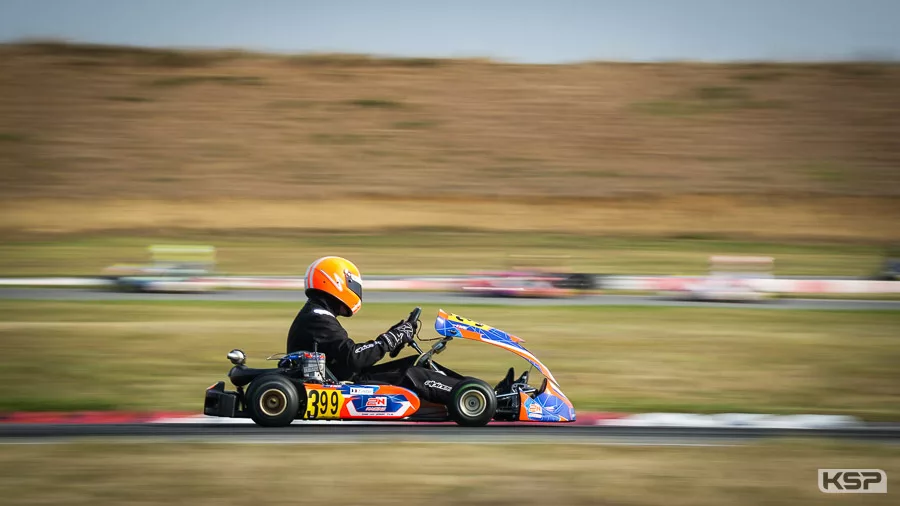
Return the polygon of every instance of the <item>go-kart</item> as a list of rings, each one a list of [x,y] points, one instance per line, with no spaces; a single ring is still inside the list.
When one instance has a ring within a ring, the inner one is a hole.
[[[112,287],[119,291],[157,293],[202,293],[214,291],[222,284],[214,279],[216,249],[211,246],[185,246],[153,245],[149,247],[151,263],[146,265],[138,265],[116,264],[105,269],[105,273],[109,276]]]
[[[563,275],[533,271],[507,271],[499,272],[478,273],[466,280],[460,288],[464,292],[498,297],[543,298],[561,298],[577,296],[578,292],[573,288],[567,277]]]
[[[524,340],[500,330],[439,309],[434,328],[440,336],[428,351],[423,351],[415,340],[408,343],[418,354],[414,365],[440,372],[432,358],[443,351],[450,342],[461,339],[489,343],[521,356],[545,377],[538,388],[528,385],[528,371],[516,380],[511,368],[499,392],[481,379],[466,377],[451,389],[451,402],[445,406],[421,401],[413,391],[400,386],[375,382],[357,383],[337,380],[325,365],[325,355],[314,350],[274,355],[268,359],[278,360],[277,368],[255,369],[245,366],[246,356],[241,350],[233,350],[226,355],[233,365],[227,376],[237,391],[225,391],[225,381],[220,381],[207,389],[204,406],[204,415],[223,417],[250,418],[258,425],[271,427],[286,426],[297,420],[334,420],[452,422],[465,426],[483,426],[492,421],[570,422],[575,420],[575,411],[572,404],[562,392],[549,369],[521,344]],[[421,309],[415,308],[408,319],[415,327],[418,338]],[[400,349],[390,355],[395,358]]]
[[[463,292],[499,297],[548,298],[576,297],[579,293],[597,288],[596,278],[592,274],[572,272],[567,263],[568,256],[550,255],[517,255],[508,255],[507,270],[472,273],[457,287]],[[548,265],[550,258],[554,263]]]

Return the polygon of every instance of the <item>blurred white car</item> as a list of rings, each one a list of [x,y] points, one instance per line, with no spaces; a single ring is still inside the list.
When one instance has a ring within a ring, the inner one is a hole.
[[[689,278],[676,278],[662,282],[659,291],[660,295],[686,300],[731,302],[748,301],[758,301],[771,297],[770,293],[762,289],[761,285],[767,280],[774,278],[773,271],[774,259],[770,257],[756,256],[712,256],[709,260],[709,274],[703,277]]]
[[[113,278],[115,288],[121,291],[148,292],[205,292],[214,290],[219,286],[213,279],[216,261],[215,259],[216,251],[213,246],[187,246],[153,245],[148,248],[151,259],[150,265],[133,265],[119,264],[106,268],[104,273]]]

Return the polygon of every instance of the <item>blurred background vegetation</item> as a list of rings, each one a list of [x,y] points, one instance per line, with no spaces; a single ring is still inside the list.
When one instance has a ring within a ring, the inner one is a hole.
[[[356,256],[366,272],[454,272],[498,266],[505,251],[550,253],[575,248],[575,266],[602,272],[702,272],[707,254],[761,252],[787,258],[783,273],[863,275],[877,267],[884,247],[900,239],[897,226],[900,150],[900,66],[889,63],[771,64],[615,63],[524,65],[478,60],[370,57],[363,55],[272,55],[235,51],[189,51],[39,42],[0,46],[0,226],[2,274],[94,273],[110,263],[139,257],[147,241],[202,241],[224,244],[220,260],[236,272],[295,274],[308,262],[308,248]],[[74,253],[65,267],[52,251]],[[446,259],[427,252],[442,244]],[[398,255],[410,260],[401,267],[390,259]]]

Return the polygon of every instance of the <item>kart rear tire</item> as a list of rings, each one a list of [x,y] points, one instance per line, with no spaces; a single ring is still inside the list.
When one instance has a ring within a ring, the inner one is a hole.
[[[281,375],[268,374],[257,378],[250,385],[247,397],[248,401],[247,406],[251,419],[258,425],[268,427],[281,427],[290,425],[299,411],[300,401],[298,390],[291,381]]]
[[[451,391],[451,401],[447,407],[450,419],[461,426],[478,427],[488,424],[493,418],[497,408],[497,397],[492,387],[482,380],[474,378],[466,378],[455,385]]]

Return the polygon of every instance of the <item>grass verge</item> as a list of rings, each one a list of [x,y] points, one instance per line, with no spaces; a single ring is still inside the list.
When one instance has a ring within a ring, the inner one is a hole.
[[[360,445],[278,445],[102,443],[6,446],[0,454],[0,493],[8,506],[44,504],[94,505],[106,503],[242,505],[265,498],[266,504],[410,504],[491,506],[543,504],[551,497],[556,503],[574,506],[604,504],[655,505],[780,505],[819,504],[828,498],[817,489],[816,470],[821,467],[880,468],[895,477],[900,470],[900,449],[864,444],[789,441],[734,447],[626,447],[564,444],[502,445],[381,443]],[[852,496],[854,504],[894,504],[890,494]],[[386,462],[414,462],[416,466],[403,472],[379,472]]]
[[[433,198],[414,192],[403,198],[369,196],[322,198],[322,194],[299,194],[290,200],[268,199],[111,199],[107,197],[81,200],[11,199],[0,200],[0,236],[106,234],[127,230],[148,235],[160,230],[207,230],[223,233],[258,230],[262,225],[268,230],[286,234],[344,231],[367,234],[398,230],[462,230],[491,233],[540,234],[553,233],[578,236],[714,238],[734,240],[780,242],[823,242],[885,244],[898,240],[894,219],[900,207],[900,199],[893,197],[807,197],[799,195],[647,195],[630,198],[590,199],[541,197],[498,198],[444,192]],[[319,143],[361,143],[368,138],[362,133],[336,135],[318,132],[309,137]],[[170,182],[181,184],[183,175],[156,174]],[[347,195],[342,191],[325,195]]]
[[[232,231],[184,231],[156,232],[140,236],[128,233],[68,236],[42,235],[19,236],[0,243],[0,276],[77,275],[98,275],[107,266],[118,263],[142,263],[148,261],[147,246],[151,244],[209,244],[217,246],[220,272],[227,274],[264,274],[301,275],[309,262],[326,254],[342,255],[352,259],[368,274],[455,273],[509,268],[512,261],[508,253],[537,256],[518,261],[548,268],[567,267],[575,271],[600,273],[690,275],[706,273],[709,255],[767,255],[775,257],[775,273],[781,275],[868,276],[877,270],[883,255],[882,247],[863,244],[816,243],[785,243],[723,240],[710,238],[627,238],[561,233],[469,232],[452,230],[400,230],[365,233],[333,233],[249,229]]]
[[[549,366],[579,410],[811,413],[841,413],[876,419],[900,419],[899,385],[900,342],[896,338],[900,312],[772,311],[695,308],[449,307],[444,308],[517,334]],[[251,366],[264,366],[263,357],[283,350],[287,329],[301,303],[131,302],[54,302],[0,301],[0,381],[9,386],[0,395],[0,409],[63,409],[107,407],[130,409],[199,411],[204,389],[227,373],[226,351],[239,347],[248,352]],[[505,351],[478,343],[456,342],[440,358],[443,364],[495,383],[510,365],[521,371],[525,363]],[[361,341],[377,335],[411,310],[407,306],[368,304],[358,316],[344,322],[351,336]],[[430,323],[438,307],[425,305],[423,338],[435,336]]]

